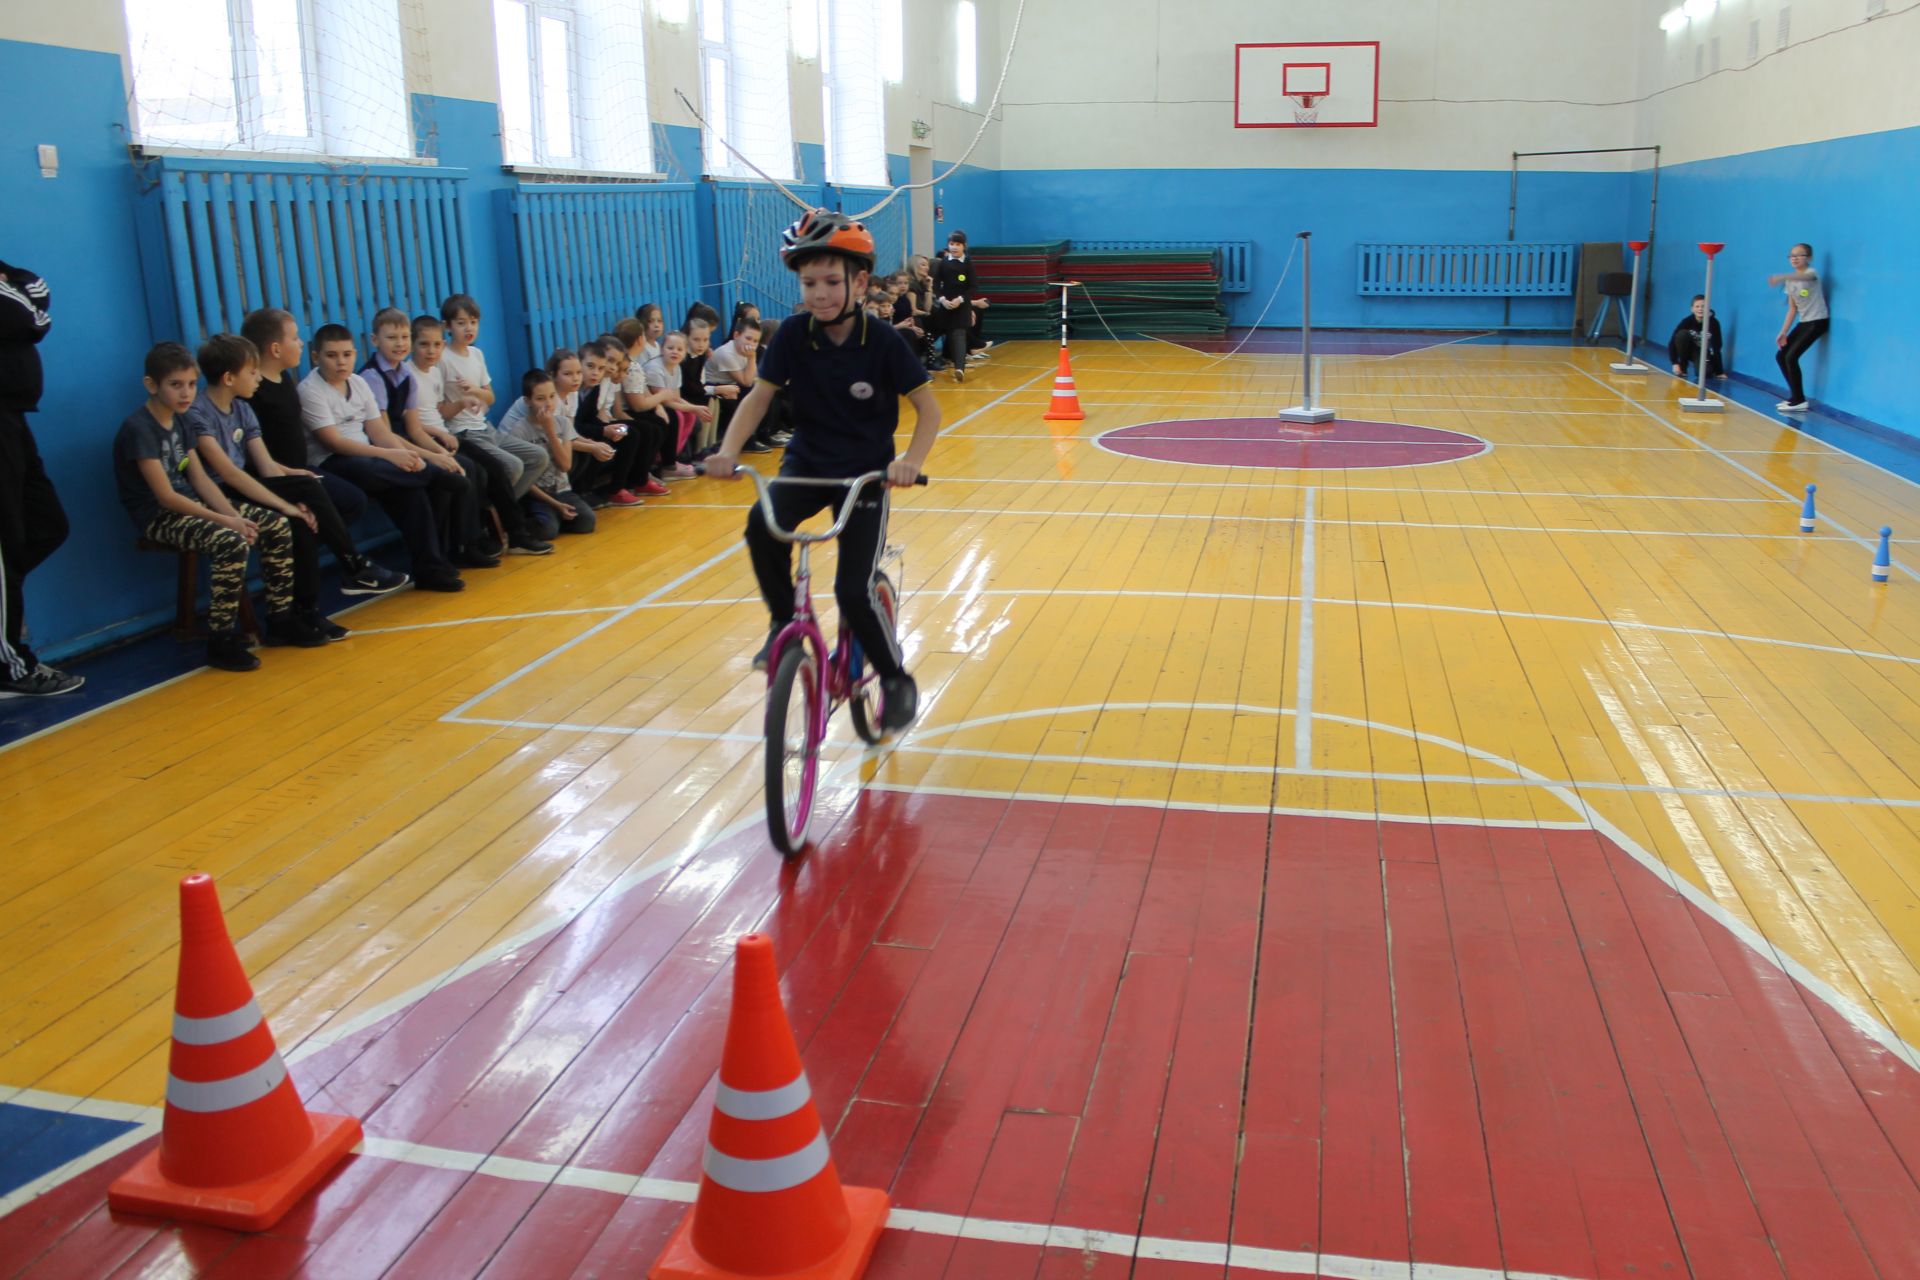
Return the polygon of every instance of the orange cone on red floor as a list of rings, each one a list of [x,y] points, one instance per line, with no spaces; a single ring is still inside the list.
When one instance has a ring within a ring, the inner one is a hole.
[[[855,1280],[865,1272],[890,1208],[885,1191],[841,1185],[781,1001],[771,940],[751,933],[737,943],[733,999],[720,1070],[720,1079],[696,1203],[648,1273],[649,1280],[738,1280],[745,1277],[779,1277],[783,1280]]]
[[[1051,404],[1042,419],[1046,421],[1080,421],[1086,419],[1077,398],[1077,390],[1071,369],[1068,348],[1062,344]]]
[[[272,1226],[343,1159],[362,1137],[358,1119],[306,1111],[276,1047],[224,923],[212,877],[196,873],[180,884],[182,936],[166,1103],[160,1145],[109,1187],[109,1208],[257,1232]]]

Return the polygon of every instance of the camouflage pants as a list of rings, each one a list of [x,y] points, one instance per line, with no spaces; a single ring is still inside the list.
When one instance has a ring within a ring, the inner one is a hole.
[[[149,541],[201,554],[209,560],[211,571],[210,633],[217,636],[231,634],[236,626],[240,599],[245,587],[250,545],[238,531],[217,525],[201,517],[164,511],[151,522],[144,534]],[[249,503],[234,503],[235,511],[258,526],[258,542],[269,615],[284,615],[291,612],[293,579],[292,536],[285,516]]]

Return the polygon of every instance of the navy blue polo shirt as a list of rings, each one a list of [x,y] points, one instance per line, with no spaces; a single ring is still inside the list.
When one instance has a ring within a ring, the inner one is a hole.
[[[861,313],[845,343],[836,345],[808,314],[786,318],[759,359],[758,378],[784,390],[793,414],[794,432],[786,451],[782,471],[816,477],[848,477],[884,468],[896,457],[894,437],[899,417],[899,398],[929,381],[928,373],[898,331]]]

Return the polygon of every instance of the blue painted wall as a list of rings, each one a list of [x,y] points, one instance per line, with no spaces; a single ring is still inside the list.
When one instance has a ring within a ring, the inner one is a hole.
[[[0,40],[0,219],[0,258],[34,269],[50,282],[54,326],[40,348],[47,382],[40,412],[29,421],[73,527],[70,541],[27,585],[27,624],[46,657],[118,636],[131,618],[160,615],[172,598],[171,561],[133,552],[134,531],[115,500],[110,444],[119,421],[142,401],[139,361],[153,341],[144,303],[134,214],[136,174],[127,153],[128,133],[120,59],[115,55]],[[34,147],[54,143],[61,153],[58,178],[41,178]]]
[[[1694,246],[1704,239],[1727,243],[1715,266],[1714,309],[1723,322],[1731,368],[1785,393],[1775,360],[1775,336],[1786,313],[1783,294],[1765,284],[1768,273],[1787,270],[1787,249],[1796,241],[1812,242],[1834,316],[1830,333],[1803,362],[1809,394],[1820,404],[1911,434],[1920,434],[1920,415],[1913,410],[1914,319],[1920,296],[1920,127],[1843,138],[1673,166],[1661,173],[1656,267],[1649,336],[1662,342],[1704,280],[1704,259]],[[1649,177],[1638,173],[1633,179],[1636,200],[1644,205]]]
[[[1357,294],[1357,243],[1368,242],[1506,240],[1510,177],[1506,171],[1207,169],[1008,171],[1001,175],[1004,238],[1015,243],[1063,238],[1200,240],[1251,239],[1257,244],[1251,292],[1230,298],[1232,321],[1251,325],[1272,297],[1264,326],[1299,324],[1299,264],[1277,298],[1272,296],[1298,230],[1313,231],[1314,322],[1329,327],[1483,328],[1503,322],[1501,299],[1365,298]],[[1630,213],[1628,184],[1623,174],[1532,172],[1522,177],[1516,236],[1523,241],[1616,241],[1644,226],[1644,214]],[[1514,301],[1512,324],[1530,327],[1570,328],[1573,300],[1523,299]]]

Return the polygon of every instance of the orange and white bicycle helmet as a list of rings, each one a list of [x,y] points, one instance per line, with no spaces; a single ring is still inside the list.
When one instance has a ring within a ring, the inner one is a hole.
[[[833,253],[845,259],[857,269],[871,273],[875,268],[877,253],[874,238],[864,225],[836,212],[816,208],[805,214],[782,233],[781,259],[789,269],[797,271],[802,263],[824,253]]]

